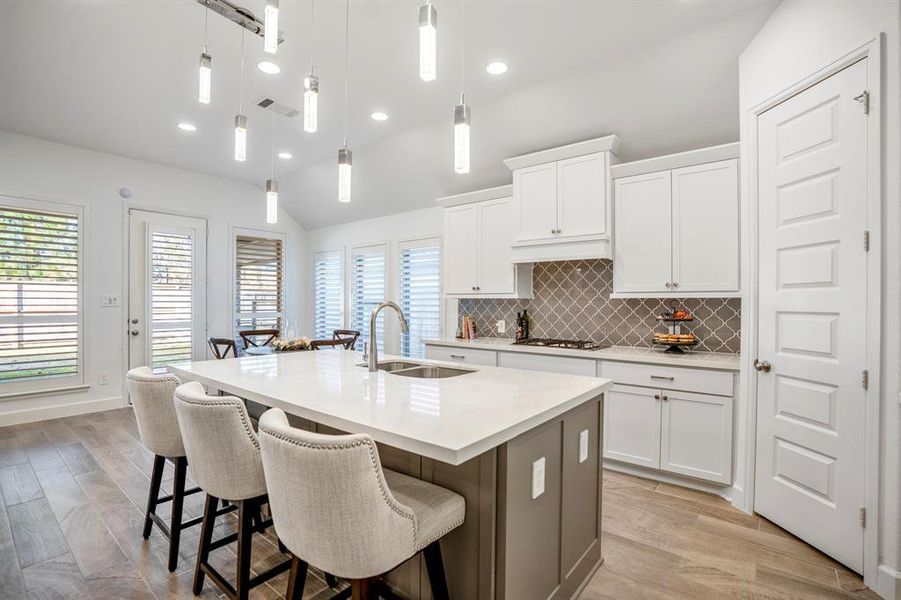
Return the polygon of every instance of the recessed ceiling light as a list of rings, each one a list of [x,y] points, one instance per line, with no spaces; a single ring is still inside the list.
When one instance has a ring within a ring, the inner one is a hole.
[[[508,69],[507,63],[497,61],[496,62],[492,62],[487,65],[486,70],[489,74],[495,75],[499,75],[505,73]]]
[[[257,66],[259,70],[267,74],[274,75],[279,74],[281,69],[280,69],[279,65],[273,62],[264,60],[259,62]]]
[[[293,156],[290,152],[284,151],[278,153],[278,157],[281,159],[285,160],[289,160],[293,158]]]
[[[177,124],[178,128],[184,131],[192,132],[196,131],[196,126],[190,123],[185,122],[181,122]]]
[[[371,113],[371,118],[376,121],[385,121],[389,118],[387,114],[384,112],[380,111],[376,111]]]

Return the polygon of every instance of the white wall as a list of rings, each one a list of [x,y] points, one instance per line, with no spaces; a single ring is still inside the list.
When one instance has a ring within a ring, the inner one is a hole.
[[[287,315],[305,326],[308,313],[300,309],[307,300],[305,269],[306,231],[285,212],[280,212],[278,225],[266,226],[263,191],[248,184],[68,146],[0,131],[0,194],[84,205],[87,213],[84,233],[86,242],[84,303],[85,309],[85,350],[89,371],[85,375],[89,390],[62,395],[47,395],[0,400],[0,425],[125,405],[123,334],[126,323],[127,285],[123,276],[125,214],[129,206],[188,214],[209,220],[207,313],[210,335],[232,336],[231,260],[231,230],[236,227],[282,232],[286,235]],[[100,308],[100,294],[120,294],[122,307]],[[109,373],[109,384],[97,386],[97,371]],[[118,192],[124,186],[134,194],[126,203]]]
[[[886,597],[901,598],[901,585],[897,576],[901,566],[901,465],[898,458],[901,453],[901,338],[901,248],[898,241],[901,230],[901,104],[901,49],[901,11],[898,0],[841,0],[829,1],[787,0],[779,6],[742,55],[740,62],[740,101],[742,125],[743,155],[750,151],[747,145],[749,128],[757,125],[748,115],[749,109],[825,67],[863,42],[881,32],[885,34],[882,98],[874,99],[873,108],[882,110],[884,153],[883,157],[884,205],[882,228],[883,236],[882,350],[880,404],[882,426],[881,451],[880,514],[869,522],[879,530],[879,574],[867,573],[867,582]],[[747,190],[748,174],[744,173],[743,189]]]

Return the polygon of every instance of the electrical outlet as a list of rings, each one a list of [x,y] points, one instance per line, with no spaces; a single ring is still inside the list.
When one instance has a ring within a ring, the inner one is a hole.
[[[498,320],[496,324],[496,329],[498,334],[504,334],[506,330],[506,325],[505,320]]]
[[[589,442],[589,432],[587,429],[580,432],[579,437],[579,462],[582,463],[588,459],[589,447],[588,440]]]
[[[101,295],[101,307],[117,307],[121,304],[119,295]]]
[[[101,371],[97,373],[97,379],[98,385],[106,385],[109,383],[108,378],[108,373],[104,371]]]
[[[531,498],[534,500],[541,496],[545,490],[545,457],[541,457],[532,463]]]

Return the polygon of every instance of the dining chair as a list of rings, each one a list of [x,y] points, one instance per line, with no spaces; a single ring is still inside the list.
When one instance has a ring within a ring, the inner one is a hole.
[[[283,410],[272,408],[260,420],[260,443],[263,467],[269,489],[270,511],[280,539],[292,557],[286,599],[301,600],[308,564],[350,581],[352,598],[356,600],[393,596],[379,577],[421,552],[424,556],[433,600],[448,600],[449,595],[439,540],[464,522],[465,500],[459,494],[427,482],[382,468],[374,440],[367,434],[323,435],[291,427]]]
[[[144,539],[149,539],[154,523],[169,541],[168,570],[173,573],[177,567],[181,531],[202,522],[200,518],[183,521],[183,503],[184,497],[201,491],[199,487],[186,490],[187,458],[173,402],[175,389],[180,385],[180,380],[172,374],[155,375],[150,367],[133,368],[126,373],[126,387],[132,402],[140,438],[145,447],[154,454],[149,491],[142,534]],[[174,465],[174,476],[171,494],[160,496],[161,483],[167,459]],[[157,513],[158,505],[166,502],[171,502],[171,520],[168,526]]]
[[[340,329],[333,330],[333,340],[340,340],[344,342],[344,347],[352,351],[355,347],[355,343],[362,333],[358,330]]]
[[[313,350],[319,350],[323,348],[331,348],[338,347],[347,348],[347,341],[342,339],[332,339],[328,340],[322,339],[324,340],[311,340],[310,345]]]
[[[235,339],[210,337],[208,340],[208,344],[216,359],[223,359],[228,357],[228,353],[232,352],[232,357],[237,358],[237,347]]]
[[[253,329],[251,330],[243,330],[238,332],[245,348],[247,347],[266,346],[270,344],[275,338],[279,336],[279,329]]]
[[[237,600],[247,600],[250,589],[263,583],[289,569],[291,560],[286,560],[255,576],[250,575],[252,535],[272,526],[272,519],[262,519],[261,508],[268,500],[258,438],[250,424],[250,419],[243,401],[233,396],[208,396],[200,383],[190,382],[176,388],[174,402],[185,450],[196,480],[206,494],[199,547],[194,570],[193,591],[197,596],[202,590],[206,576],[228,597]],[[234,586],[209,563],[210,552],[237,540],[236,578]],[[218,513],[216,508],[220,500],[226,500],[238,509],[238,531],[216,540],[212,539]]]

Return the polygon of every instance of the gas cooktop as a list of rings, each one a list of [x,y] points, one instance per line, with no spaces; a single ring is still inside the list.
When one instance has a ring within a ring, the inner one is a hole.
[[[572,349],[593,350],[608,347],[605,345],[599,344],[589,340],[571,340],[548,338],[526,338],[513,341],[515,345],[520,345],[539,346],[561,348]]]

